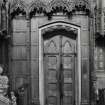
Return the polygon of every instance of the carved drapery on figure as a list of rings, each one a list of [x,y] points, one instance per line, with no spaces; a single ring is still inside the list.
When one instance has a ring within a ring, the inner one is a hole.
[[[17,11],[28,14],[34,14],[35,16],[35,13],[45,13],[43,14],[50,16],[48,15],[53,15],[54,13],[61,12],[68,14],[69,14],[75,11],[86,11],[84,12],[89,13],[90,7],[89,1],[87,0],[10,0],[8,1],[10,5],[10,14],[15,13],[13,12]]]

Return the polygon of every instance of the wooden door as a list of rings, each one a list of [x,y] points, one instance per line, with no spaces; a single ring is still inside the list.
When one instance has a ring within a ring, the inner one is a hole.
[[[75,82],[74,78],[75,66],[75,54],[74,56],[75,50],[75,42],[77,42],[69,37],[68,37],[61,35],[57,35],[49,38],[45,38],[44,41],[44,66],[45,88],[45,105],[73,105],[75,94],[75,87],[74,82]]]

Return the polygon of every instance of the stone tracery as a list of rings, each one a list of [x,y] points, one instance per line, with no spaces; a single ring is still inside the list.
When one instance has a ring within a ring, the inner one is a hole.
[[[11,13],[15,12],[17,8],[18,8],[23,11],[25,11],[25,12],[30,14],[31,12],[35,12],[47,14],[50,15],[48,14],[52,15],[53,13],[62,12],[70,13],[70,12],[72,13],[74,11],[83,11],[87,12],[87,9],[89,12],[90,8],[89,5],[89,1],[85,0],[48,0],[50,1],[46,0],[29,0],[31,1],[25,0],[9,0],[10,6],[10,13]]]
[[[27,6],[24,1],[20,0],[15,0],[17,1],[12,1],[14,2],[10,3],[10,13],[12,13],[18,9],[19,8],[21,10],[26,12],[27,10]]]

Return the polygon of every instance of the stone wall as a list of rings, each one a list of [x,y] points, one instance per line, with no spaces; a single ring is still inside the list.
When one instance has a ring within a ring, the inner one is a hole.
[[[39,27],[43,26],[44,25],[59,21],[65,22],[71,24],[79,26],[81,31],[80,33],[81,41],[81,58],[82,62],[81,69],[82,67],[81,78],[81,86],[82,84],[81,93],[81,103],[84,104],[88,104],[89,102],[89,62],[90,50],[89,52],[90,41],[89,22],[89,18],[82,12],[78,12],[75,14],[70,18],[61,14],[54,15],[51,20],[47,20],[49,19],[47,17],[42,15],[38,15],[27,20],[24,16],[18,16],[12,20],[12,26],[11,24],[13,30],[11,31],[12,39],[12,43],[10,57],[10,69],[11,73],[12,89],[14,90],[24,87],[24,91],[25,95],[24,100],[24,104],[30,103],[32,99],[34,103],[39,103],[39,61]],[[27,102],[27,99],[29,99],[29,102]]]

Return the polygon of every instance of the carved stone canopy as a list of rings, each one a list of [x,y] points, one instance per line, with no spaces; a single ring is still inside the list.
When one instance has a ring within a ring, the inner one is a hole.
[[[38,13],[42,13],[50,15],[54,13],[61,12],[66,13],[70,13],[76,11],[84,11],[86,12],[90,10],[90,5],[88,0],[8,0],[8,1],[10,5],[10,14],[11,14],[16,11],[19,10],[17,11],[22,12],[28,14],[32,14],[37,12]]]

